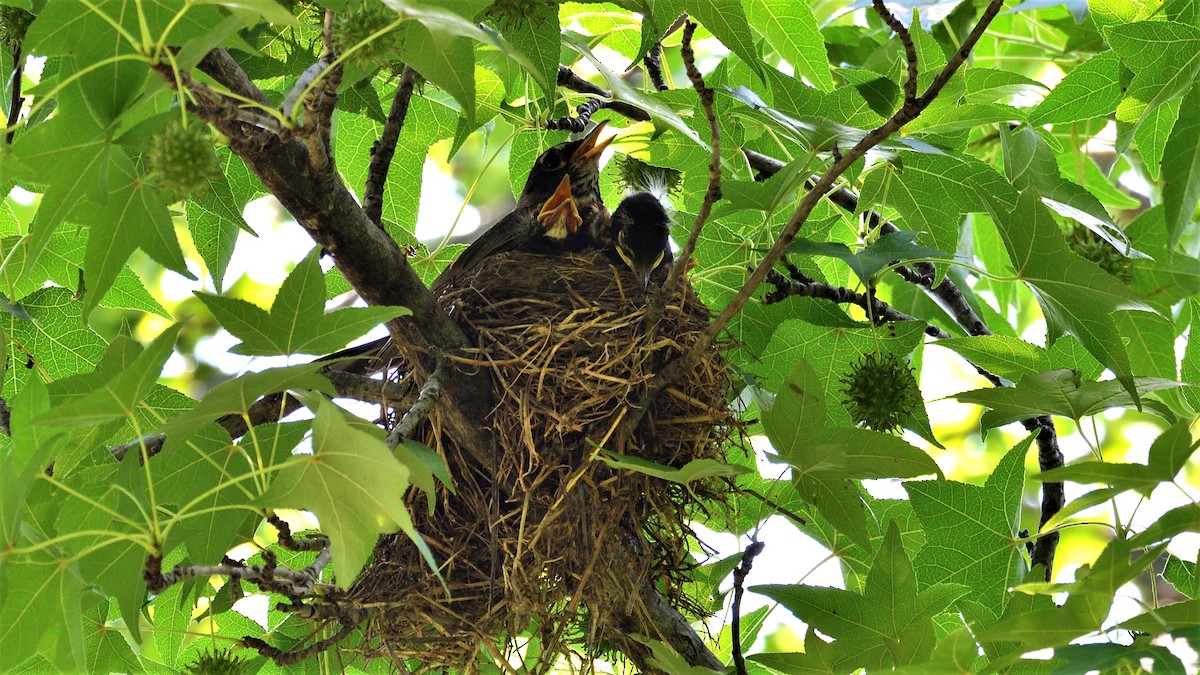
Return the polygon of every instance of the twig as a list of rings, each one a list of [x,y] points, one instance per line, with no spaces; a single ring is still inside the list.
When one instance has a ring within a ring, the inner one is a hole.
[[[4,397],[0,397],[0,430],[7,436],[11,438],[12,434],[11,425],[11,411]]]
[[[651,46],[643,60],[645,71],[649,79],[656,91],[666,91],[668,88],[663,75],[662,64],[662,41],[660,40]]]
[[[673,295],[683,275],[694,252],[699,236],[711,213],[714,204],[721,199],[720,135],[714,109],[714,92],[706,84],[696,65],[691,43],[697,24],[687,21],[684,25],[681,53],[688,77],[699,99],[709,124],[711,143],[711,152],[708,177],[708,187],[687,240],[677,259],[672,266],[665,283],[658,293],[660,303],[665,304],[665,300]]]
[[[278,665],[290,665],[302,661],[335,645],[351,634],[357,624],[349,622],[342,623],[337,633],[328,638],[317,641],[305,648],[286,651],[273,647],[261,639],[250,637],[242,638],[243,645],[256,650],[261,655],[272,660]]]
[[[13,69],[11,76],[11,97],[6,126],[9,130],[5,137],[6,144],[11,145],[14,139],[16,130],[15,126],[19,120],[24,101],[22,94],[23,62],[22,48],[19,44],[12,49]]]
[[[732,610],[732,647],[735,666],[739,675],[747,675],[745,660],[742,654],[740,616],[742,598],[744,591],[743,584],[751,569],[754,558],[760,554],[765,546],[765,542],[757,541],[750,544],[744,552],[739,566],[733,570],[734,590],[734,596]]]
[[[371,220],[377,225],[381,225],[383,197],[387,177],[399,137],[404,125],[412,96],[419,76],[412,68],[406,65],[403,70],[383,129],[379,139],[371,146],[370,163],[364,190],[363,209]]]
[[[169,572],[155,575],[153,557],[148,562],[144,575],[147,579],[148,587],[152,593],[160,593],[172,585],[189,579],[216,576],[222,576],[231,579],[248,581],[272,590],[282,590],[290,592],[297,597],[308,596],[325,566],[332,560],[332,551],[323,547],[312,564],[300,571],[276,567],[273,556],[262,566],[253,566],[221,564],[217,565],[177,565]]]
[[[612,93],[589,82],[578,75],[567,66],[559,65],[557,84],[569,90],[606,99],[612,99]],[[647,121],[651,119],[650,115],[640,108],[628,103],[620,101],[609,101],[606,107],[614,112],[636,121]]]
[[[575,107],[576,116],[566,116],[556,119],[547,120],[544,127],[550,130],[563,130],[575,133],[581,133],[586,129],[594,113],[602,109],[612,108],[615,102],[598,99],[590,99]]]
[[[298,552],[305,552],[318,551],[330,545],[330,539],[323,534],[300,540],[294,538],[287,522],[274,513],[269,513],[266,519],[277,531],[277,537],[279,545],[287,550]]]
[[[873,0],[872,5],[874,10],[892,30],[896,33],[904,48],[907,67],[907,76],[903,86],[906,104],[915,104],[917,98],[918,76],[917,67],[918,59],[914,43],[908,30],[903,23],[896,18],[886,7],[883,0]]]
[[[854,304],[865,310],[875,325],[892,322],[920,320],[915,317],[899,311],[874,296],[868,297],[849,288],[834,286],[810,280],[806,281],[788,279],[774,269],[767,274],[767,282],[775,286],[775,290],[768,293],[764,300],[765,304],[773,304],[791,296],[813,297],[829,300],[837,304]],[[950,338],[951,334],[936,326],[928,323],[924,330],[927,335],[939,339]]]
[[[410,436],[420,422],[424,420],[440,399],[442,394],[443,381],[449,369],[450,359],[442,358],[423,385],[416,401],[392,430],[388,433],[387,442],[389,448],[394,448]]]

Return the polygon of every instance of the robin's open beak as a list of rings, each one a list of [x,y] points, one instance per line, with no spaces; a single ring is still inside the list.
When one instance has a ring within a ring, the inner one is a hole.
[[[614,140],[615,136],[610,136],[600,141],[600,135],[607,125],[609,121],[605,120],[598,123],[588,135],[583,140],[573,154],[570,161],[574,163],[597,158],[604,150]]]
[[[564,175],[562,180],[551,197],[546,202],[540,211],[537,217],[538,222],[545,228],[545,236],[555,239],[564,239],[570,234],[576,233],[583,222],[572,198],[569,175]]]

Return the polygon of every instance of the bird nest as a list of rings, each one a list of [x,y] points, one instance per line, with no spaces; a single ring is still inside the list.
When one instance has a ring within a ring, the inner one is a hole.
[[[650,297],[637,287],[627,269],[612,266],[599,252],[562,258],[512,252],[492,257],[439,300],[474,342],[466,354],[469,365],[490,371],[496,405],[488,421],[496,445],[493,471],[459,449],[434,417],[422,439],[444,457],[455,482],[453,491],[441,488],[432,516],[421,493],[409,496],[415,526],[435,554],[449,594],[404,535],[385,537],[376,548],[374,562],[360,574],[347,600],[373,610],[368,632],[381,655],[418,658],[428,667],[449,666],[471,673],[481,661],[520,655],[547,665],[570,649],[606,653],[629,632],[652,632],[633,618],[645,614],[639,590],[652,585],[674,606],[697,614],[698,606],[682,591],[694,539],[688,525],[704,501],[720,500],[723,485],[714,480],[694,481],[686,486],[633,471],[613,469],[599,458],[624,454],[679,468],[695,459],[722,459],[727,439],[739,424],[728,406],[732,392],[728,366],[716,350],[706,353],[684,381],[660,393],[631,432],[620,434],[622,419],[634,414],[654,373],[689,347],[709,323],[710,312],[688,287],[669,301],[656,325],[649,325]],[[510,637],[523,634],[533,636],[523,644]]]

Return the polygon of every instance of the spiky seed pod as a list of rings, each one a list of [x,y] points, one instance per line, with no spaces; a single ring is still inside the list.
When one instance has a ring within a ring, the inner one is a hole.
[[[1068,237],[1068,247],[1078,255],[1094,263],[1102,269],[1127,285],[1132,282],[1132,269],[1131,260],[1119,252],[1109,243],[1087,228],[1082,226],[1076,226]]]
[[[856,362],[849,373],[841,380],[844,403],[853,420],[858,424],[877,431],[888,432],[898,430],[911,418],[913,409],[922,404],[923,399],[914,373],[904,360],[891,353],[876,354],[868,353]]]
[[[35,15],[19,8],[3,4],[0,8],[0,42],[8,52],[13,52],[21,46],[28,27],[35,20]]]
[[[239,675],[245,670],[245,662],[234,656],[232,648],[203,653],[187,666],[187,672],[191,675]]]
[[[200,194],[207,186],[208,181],[220,173],[219,161],[214,150],[214,142],[205,125],[195,122],[185,126],[177,122],[173,122],[152,137],[145,155],[149,181],[165,193],[174,202],[192,195]]]
[[[677,191],[681,184],[682,176],[681,172],[670,168],[654,166],[630,155],[617,154],[612,161],[617,171],[616,183],[628,192],[647,191],[661,197],[668,196]]]
[[[334,43],[339,53],[347,53],[353,48],[358,47],[349,58],[356,63],[390,67],[397,65],[401,60],[402,36],[396,29],[372,39],[369,38],[396,21],[397,15],[377,0],[361,2],[357,8],[348,12],[340,12],[336,13],[333,33]]]

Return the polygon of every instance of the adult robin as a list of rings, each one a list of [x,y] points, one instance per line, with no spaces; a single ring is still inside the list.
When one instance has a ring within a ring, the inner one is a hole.
[[[658,268],[673,261],[670,239],[671,216],[661,200],[652,192],[636,192],[625,197],[612,213],[607,236],[613,241],[608,251],[611,258],[613,254],[631,268],[643,292],[648,288],[650,276]]]
[[[538,215],[555,194],[565,179],[569,179],[570,200],[586,232],[609,220],[609,212],[602,202],[599,187],[599,160],[602,152],[612,140],[612,136],[600,141],[600,134],[608,123],[603,120],[584,138],[555,145],[542,153],[535,162],[513,210],[472,243],[430,286],[436,297],[486,258],[504,252],[516,250],[541,233]]]
[[[543,231],[539,216],[566,181],[570,200],[563,201],[560,194],[558,206],[563,207],[569,203],[579,221],[575,228],[580,232],[593,232],[609,221],[609,212],[601,200],[599,185],[599,162],[601,154],[614,138],[599,138],[608,121],[601,121],[584,138],[558,144],[546,150],[536,159],[514,209],[498,221],[477,239],[435,279],[430,288],[435,297],[439,296],[487,257],[520,248]],[[340,369],[356,372],[372,372],[380,369],[381,363],[391,352],[390,339],[386,337],[325,356],[321,360],[372,357]],[[566,218],[566,213],[559,213],[559,217]]]

